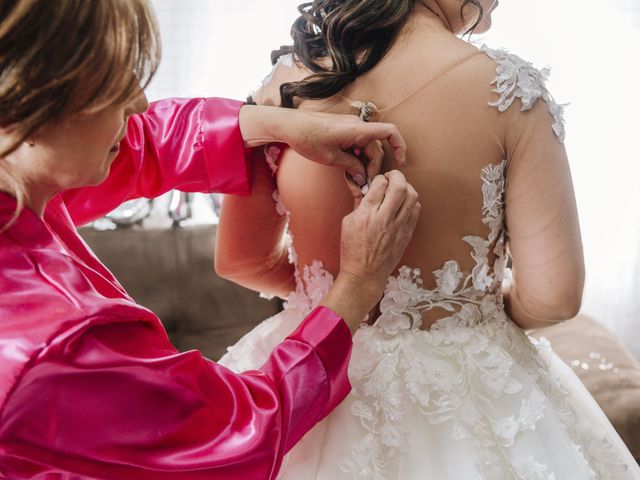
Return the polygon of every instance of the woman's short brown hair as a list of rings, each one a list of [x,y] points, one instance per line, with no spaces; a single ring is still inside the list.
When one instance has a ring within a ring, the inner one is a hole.
[[[7,140],[0,148],[0,158],[11,152],[43,125],[72,113],[99,110],[110,105],[123,104],[138,94],[148,83],[155,72],[160,58],[160,44],[157,24],[148,0],[0,0],[0,125]]]

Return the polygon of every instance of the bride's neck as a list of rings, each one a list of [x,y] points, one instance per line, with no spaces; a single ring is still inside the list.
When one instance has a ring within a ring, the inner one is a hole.
[[[465,33],[473,24],[477,18],[475,10],[471,8],[460,10],[462,3],[458,0],[420,0],[415,3],[414,17],[433,21],[438,27],[442,27],[451,33],[457,35]]]
[[[455,31],[455,26],[452,20],[451,13],[448,8],[446,2],[435,0],[423,0],[416,2],[413,16],[415,20],[419,19],[430,23],[437,28],[444,28],[453,34]]]

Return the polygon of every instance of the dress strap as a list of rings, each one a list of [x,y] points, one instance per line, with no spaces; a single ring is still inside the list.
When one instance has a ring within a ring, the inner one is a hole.
[[[363,120],[367,122],[378,120],[380,114],[391,111],[407,101],[425,89],[433,83],[465,63],[472,58],[478,55],[484,55],[483,51],[476,51],[469,55],[464,57],[447,68],[426,83],[422,85],[416,90],[396,103],[383,109],[379,109],[373,102],[354,100],[349,98],[344,95],[337,95],[343,100],[349,102],[353,110],[353,114],[357,115]]]

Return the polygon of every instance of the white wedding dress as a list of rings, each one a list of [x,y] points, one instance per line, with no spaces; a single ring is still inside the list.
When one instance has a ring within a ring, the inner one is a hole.
[[[505,163],[485,166],[476,186],[483,194],[482,216],[488,235],[464,237],[476,266],[469,272],[462,272],[457,261],[448,261],[434,274],[438,285],[430,291],[422,287],[420,271],[404,266],[397,276],[390,278],[380,308],[381,313],[374,325],[363,325],[355,336],[349,374],[353,389],[344,402],[324,420],[315,426],[286,457],[279,478],[290,480],[316,480],[520,479],[527,480],[640,479],[640,469],[616,431],[573,371],[554,352],[548,342],[527,336],[505,313],[501,291],[507,275],[504,218]],[[317,260],[297,273],[297,289],[288,296],[284,311],[266,320],[234,345],[219,362],[238,372],[260,367],[271,352],[321,300],[332,285],[333,278]],[[512,54],[486,48],[482,49],[498,64],[497,90],[501,97],[494,106],[506,111],[515,98],[521,98],[524,110],[540,98],[546,102],[555,121],[553,128],[558,138],[563,138],[562,107],[557,106],[544,87],[545,74]],[[429,330],[420,330],[421,312],[435,307],[447,310],[451,315],[438,320]],[[271,147],[268,153],[272,166],[278,151]],[[287,214],[285,206],[278,202],[279,212]],[[293,241],[290,261],[296,261]],[[491,250],[496,261],[488,262]]]

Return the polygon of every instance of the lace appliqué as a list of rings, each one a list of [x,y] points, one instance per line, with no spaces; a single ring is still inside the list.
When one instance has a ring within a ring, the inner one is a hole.
[[[493,91],[501,97],[494,102],[490,102],[489,105],[496,107],[502,112],[506,111],[517,98],[521,99],[522,111],[530,110],[538,99],[542,98],[547,104],[550,112],[554,119],[553,130],[562,143],[565,139],[565,128],[563,116],[566,104],[558,105],[547,89],[546,84],[550,74],[550,68],[545,68],[541,70],[536,69],[532,64],[515,55],[503,50],[494,50],[482,44],[481,50],[497,63],[497,75],[493,82],[496,87]]]
[[[472,256],[476,264],[471,273],[462,272],[457,261],[447,261],[440,270],[433,272],[436,279],[436,288],[432,290],[423,289],[419,269],[401,268],[399,276],[390,278],[385,294],[380,306],[381,314],[375,325],[391,336],[404,329],[419,329],[421,325],[422,312],[436,308],[440,308],[452,313],[458,311],[457,317],[471,326],[491,309],[502,309],[502,297],[500,291],[506,263],[505,246],[505,234],[503,228],[503,197],[505,185],[504,176],[506,161],[498,165],[489,165],[482,170],[483,211],[484,215],[483,221],[489,229],[488,239],[477,236],[467,236],[463,238],[473,249]],[[489,254],[492,245],[496,261],[493,269],[489,264]]]
[[[506,315],[503,308],[501,288],[506,262],[503,201],[505,185],[504,177],[506,163],[490,165],[482,169],[483,219],[489,230],[488,237],[468,236],[463,239],[472,247],[476,265],[471,272],[462,272],[457,261],[448,261],[435,273],[436,289],[423,289],[419,270],[402,267],[398,276],[390,278],[380,307],[381,313],[375,325],[361,328],[354,338],[354,348],[349,372],[353,390],[351,394],[351,412],[360,422],[367,433],[354,445],[339,467],[354,478],[373,479],[404,478],[406,452],[410,451],[408,426],[413,424],[410,417],[416,409],[434,426],[449,425],[451,438],[469,443],[473,447],[475,470],[485,479],[533,479],[556,480],[554,472],[531,456],[521,457],[512,449],[518,437],[536,429],[536,424],[550,409],[558,413],[582,460],[586,478],[609,478],[621,464],[607,438],[590,431],[588,425],[579,423],[566,398],[568,393],[557,380],[551,377],[537,348]],[[421,312],[439,307],[453,314],[435,322],[429,331],[420,330]],[[509,415],[491,408],[500,398],[513,395],[522,397],[519,408]],[[535,381],[535,387],[525,386],[512,371],[514,365],[524,368]],[[488,254],[492,250],[496,260],[490,266]]]

